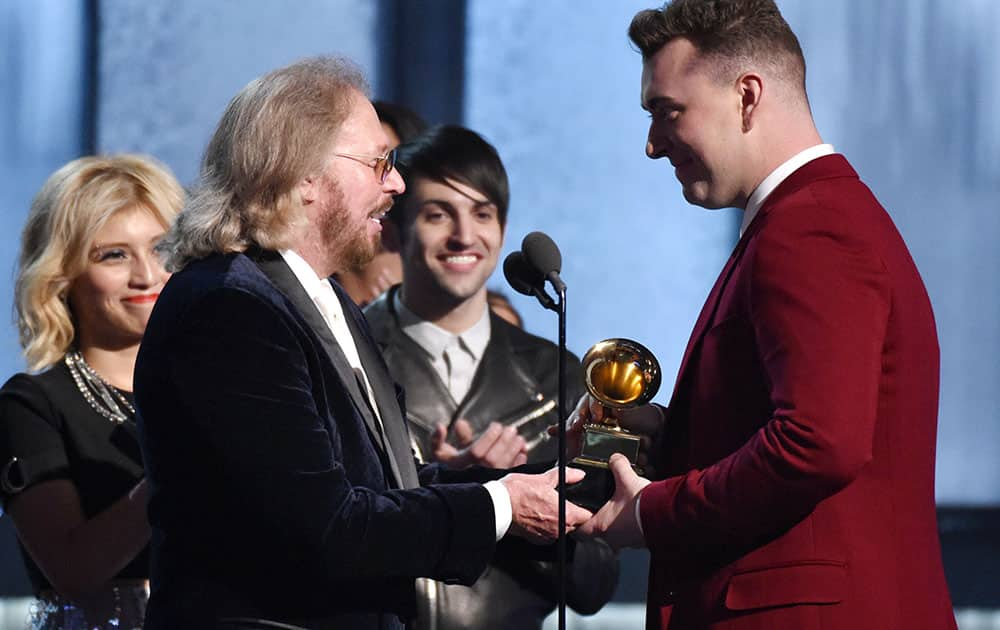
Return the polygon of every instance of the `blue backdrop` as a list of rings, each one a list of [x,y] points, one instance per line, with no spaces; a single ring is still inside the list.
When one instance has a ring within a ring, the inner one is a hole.
[[[735,240],[739,216],[734,210],[708,212],[686,205],[668,168],[643,156],[646,118],[638,106],[639,58],[628,46],[625,30],[631,15],[651,2],[586,0],[467,0],[464,33],[434,32],[435,23],[420,25],[425,38],[458,39],[465,63],[448,64],[447,72],[465,69],[460,81],[447,75],[422,87],[429,91],[459,86],[464,122],[495,142],[510,171],[513,195],[506,250],[515,249],[524,233],[539,228],[552,234],[562,248],[570,298],[569,343],[578,353],[605,336],[631,336],[655,350],[668,376],[664,399],[699,307]],[[938,468],[938,501],[950,504],[1000,504],[1000,363],[993,358],[1000,344],[1000,296],[997,292],[1000,173],[999,73],[1000,5],[992,1],[842,0],[836,3],[778,0],[801,39],[809,67],[808,86],[821,134],[850,158],[890,212],[910,246],[935,305],[942,350],[942,381]],[[391,0],[195,1],[196,0],[0,2],[0,161],[0,311],[10,312],[13,268],[19,234],[31,197],[49,172],[86,149],[90,138],[99,151],[143,151],[163,159],[186,185],[193,182],[202,149],[227,100],[253,76],[307,54],[336,53],[352,56],[369,73],[372,84],[388,92],[380,60],[390,53],[382,22],[395,5]],[[0,376],[23,369],[13,326],[0,326]],[[515,297],[531,331],[553,337],[556,322],[531,301]],[[86,9],[97,8],[95,85],[88,91]],[[406,59],[405,50],[390,50],[394,58]]]

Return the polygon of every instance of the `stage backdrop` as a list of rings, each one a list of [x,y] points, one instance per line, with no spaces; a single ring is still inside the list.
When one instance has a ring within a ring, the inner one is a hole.
[[[494,141],[510,170],[513,198],[505,253],[517,248],[522,235],[537,228],[549,232],[562,248],[569,293],[569,343],[578,354],[606,336],[632,336],[657,352],[667,377],[659,400],[665,400],[696,313],[736,239],[738,211],[704,211],[685,204],[667,162],[646,160],[643,151],[647,120],[638,105],[640,60],[624,34],[633,12],[659,2],[584,0],[478,0],[420,3],[426,0],[173,1],[41,0],[0,4],[0,209],[0,312],[10,313],[17,240],[32,196],[49,172],[84,151],[142,151],[166,161],[185,185],[193,183],[204,144],[228,100],[252,77],[307,54],[333,53],[351,56],[368,72],[376,93],[428,104],[431,122],[464,122]],[[993,355],[1000,347],[1000,250],[994,244],[1000,233],[1000,119],[999,5],[991,0],[957,0],[951,3],[851,0],[830,3],[778,0],[801,38],[809,67],[808,86],[821,134],[851,159],[900,227],[926,282],[937,314],[942,356],[937,499],[943,504],[1000,504],[1000,364]],[[23,368],[13,325],[0,326],[0,378]],[[532,331],[552,338],[556,321],[527,298],[514,297]],[[420,81],[400,91],[386,68],[401,74],[411,61]],[[433,59],[435,41],[446,41],[462,58]],[[434,17],[443,5],[459,14]],[[417,86],[434,97],[415,99]],[[505,287],[499,273],[492,284]]]

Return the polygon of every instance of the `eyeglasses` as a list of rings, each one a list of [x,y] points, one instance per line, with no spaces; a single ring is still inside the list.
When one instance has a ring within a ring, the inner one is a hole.
[[[374,156],[345,153],[334,153],[335,156],[347,158],[372,167],[380,184],[384,184],[395,166],[396,160],[396,149],[391,149],[383,156]]]

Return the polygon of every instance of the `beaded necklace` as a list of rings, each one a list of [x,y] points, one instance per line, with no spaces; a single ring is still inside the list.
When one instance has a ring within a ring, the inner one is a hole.
[[[78,351],[67,352],[64,360],[78,389],[83,397],[92,408],[107,419],[118,424],[135,419],[135,408],[120,391],[109,384],[89,366]]]

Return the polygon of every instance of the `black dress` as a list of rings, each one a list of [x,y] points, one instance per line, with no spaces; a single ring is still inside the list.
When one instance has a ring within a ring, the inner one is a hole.
[[[102,512],[129,492],[144,475],[134,419],[118,424],[103,416],[90,406],[78,389],[65,362],[61,361],[50,369],[37,375],[17,374],[7,381],[0,390],[0,499],[5,510],[18,493],[40,482],[58,479],[69,479],[77,489],[84,514],[88,519]],[[147,580],[149,573],[148,546],[116,575],[116,579]],[[22,555],[36,595],[51,592],[52,586],[22,546]],[[131,393],[121,392],[131,401]]]

